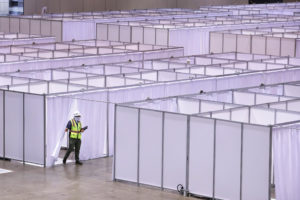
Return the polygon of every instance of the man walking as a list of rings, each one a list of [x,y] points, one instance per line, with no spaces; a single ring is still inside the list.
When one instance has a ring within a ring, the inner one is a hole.
[[[73,150],[75,146],[75,156],[76,164],[81,165],[82,165],[82,162],[79,161],[79,156],[81,144],[81,134],[88,128],[86,127],[82,128],[82,126],[80,120],[81,116],[80,112],[76,111],[75,113],[74,111],[73,119],[72,119],[69,121],[65,130],[65,132],[68,132],[69,130],[69,147],[65,155],[63,160],[63,164],[66,164],[66,161],[72,151],[74,151]]]

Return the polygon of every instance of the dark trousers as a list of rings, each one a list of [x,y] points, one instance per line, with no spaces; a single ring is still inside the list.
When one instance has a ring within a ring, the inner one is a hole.
[[[81,140],[79,139],[77,139],[69,138],[69,147],[64,157],[65,162],[66,161],[70,154],[74,149],[75,146],[75,160],[78,161],[79,161],[79,156],[81,144]]]

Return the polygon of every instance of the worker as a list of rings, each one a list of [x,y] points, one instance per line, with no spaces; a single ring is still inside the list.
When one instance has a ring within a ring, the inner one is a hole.
[[[79,111],[75,111],[73,115],[73,119],[71,119],[68,123],[66,127],[65,132],[68,132],[69,130],[69,147],[65,155],[63,160],[63,164],[66,164],[66,161],[72,151],[74,151],[73,150],[75,146],[75,156],[76,164],[81,165],[82,165],[82,162],[80,162],[79,157],[80,150],[81,144],[81,134],[88,128],[86,127],[82,128],[81,121],[80,122],[81,116],[81,115]]]

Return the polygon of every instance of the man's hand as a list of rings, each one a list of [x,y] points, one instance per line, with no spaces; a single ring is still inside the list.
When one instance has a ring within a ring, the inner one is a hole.
[[[65,132],[68,132],[68,128],[67,129],[66,127]]]
[[[81,131],[82,132],[84,132],[87,128],[88,130],[88,126],[86,126],[82,128]]]

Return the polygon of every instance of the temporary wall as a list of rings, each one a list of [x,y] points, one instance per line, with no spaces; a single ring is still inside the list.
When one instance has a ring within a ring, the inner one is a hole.
[[[114,180],[126,181],[168,189],[176,190],[178,184],[182,184],[189,193],[194,195],[220,199],[270,199],[270,186],[273,182],[272,135],[273,125],[298,122],[300,115],[300,105],[299,100],[292,97],[240,91],[225,91],[202,95],[209,97],[213,100],[239,103],[243,105],[237,105],[219,102],[210,102],[205,100],[191,99],[194,95],[159,99],[116,105],[115,116],[115,137]],[[277,136],[275,149],[277,162],[276,167],[279,172],[275,172],[275,181],[279,174],[284,172],[283,163],[278,163],[282,145],[278,142],[287,140],[290,134],[282,135],[284,131],[280,130],[281,137]],[[287,196],[296,195],[294,189],[289,189],[293,194],[286,195],[287,188],[280,182],[276,182],[276,190],[282,199]],[[185,115],[206,112],[205,108],[210,109],[211,113],[196,115]],[[296,83],[277,85],[279,87],[285,85],[297,87]],[[280,181],[287,181],[287,179],[280,175]],[[259,92],[259,87],[251,90]],[[199,117],[200,115],[216,119]],[[266,87],[276,88],[276,85]],[[294,143],[292,148],[297,148]],[[232,184],[227,184],[230,179]],[[248,106],[258,104],[258,106]]]
[[[0,122],[1,126],[0,135],[0,157],[7,159],[17,160],[26,163],[33,163],[41,165],[46,165],[45,155],[46,157],[46,117],[45,96],[26,93],[22,93],[10,91],[6,91],[0,90]]]
[[[206,54],[213,51],[209,51],[210,48],[215,42],[217,46],[223,43],[219,38],[215,38],[212,36],[213,39],[210,40],[210,32],[216,31],[227,30],[231,30],[244,28],[269,27],[279,27],[283,25],[295,25],[297,22],[282,22],[262,23],[258,22],[254,23],[236,24],[226,25],[226,22],[220,24],[219,25],[217,21],[216,24],[207,24],[207,25],[199,23],[201,25],[186,26],[182,25],[178,27],[174,25],[164,24],[152,25],[142,25],[142,21],[140,25],[122,25],[122,21],[121,23],[108,24],[100,23],[97,24],[97,31],[96,38],[100,40],[121,41],[126,42],[162,45],[177,46],[184,47],[185,51],[185,55]],[[216,51],[212,48],[214,53],[218,53],[222,51]],[[229,47],[236,43],[231,43]],[[245,51],[237,51],[242,53]],[[244,53],[251,53],[249,51]],[[290,39],[286,42],[289,43]],[[212,41],[210,45],[209,41]],[[168,22],[171,24],[172,21]]]
[[[280,82],[284,82],[287,78],[292,81],[299,80],[298,68],[278,70],[273,70],[262,73],[260,72],[255,72],[244,74],[192,79],[188,79],[180,81],[169,81],[165,83],[161,81],[154,83],[130,87],[115,88],[117,82],[124,83],[124,77],[117,77],[112,80],[113,85],[110,85],[112,89],[107,92],[100,88],[89,86],[92,82],[84,85],[89,78],[90,77],[80,78],[76,72],[64,72],[57,70],[52,74],[52,78],[60,78],[62,82],[53,81],[49,82],[51,86],[49,92],[50,95],[54,93],[64,93],[61,95],[70,98],[68,105],[72,105],[74,101],[78,98],[82,100],[88,100],[105,102],[120,103],[134,101],[144,100],[148,98],[156,98],[195,93],[199,93],[200,89],[205,92],[226,89],[245,87],[251,87],[259,85],[262,83],[267,84],[272,84]],[[101,129],[101,135],[106,138],[104,144],[109,144],[109,149],[105,148],[100,154],[98,150],[90,157],[86,156],[85,159],[95,158],[104,155],[113,153],[114,108],[113,104],[106,104],[105,109],[101,108],[101,113],[99,113],[106,121],[105,129]],[[47,91],[48,83],[35,82],[31,82],[31,79],[42,78],[51,79],[51,73],[47,72],[44,74],[35,73],[36,77],[30,77],[29,81],[24,83],[25,79],[15,78],[9,78],[3,79],[10,87],[10,89],[28,92],[32,92],[41,93],[41,91]],[[64,118],[59,122],[63,124],[65,120],[69,119],[69,113],[65,112],[63,116],[60,112],[50,114],[53,117],[59,119]],[[46,155],[51,156],[55,149],[58,140],[49,140],[48,147],[51,148]],[[62,103],[52,104],[57,105],[55,110],[62,110],[68,107]],[[59,135],[52,138],[60,138],[60,131],[54,133]],[[125,65],[130,64],[134,62],[128,62],[123,64]],[[60,98],[57,98],[57,102],[61,102]],[[52,96],[54,103],[56,98]],[[11,81],[15,84],[10,85]],[[75,91],[77,94],[72,95]],[[86,76],[82,72],[81,75]],[[62,124],[61,127],[66,125]],[[14,73],[16,76],[18,73]]]
[[[296,97],[300,97],[300,84],[297,82],[293,83],[288,83],[277,85],[263,87],[257,88],[253,88],[249,89],[249,91],[258,92],[269,94],[283,95],[287,96]]]
[[[173,9],[167,10],[168,9],[157,10],[155,9],[147,11],[147,10],[136,11],[136,13],[130,12],[126,12],[110,11],[112,12],[79,13],[51,14],[42,16],[38,15],[28,16],[4,16],[0,17],[1,26],[0,27],[0,31],[6,33],[16,33],[33,34],[45,36],[55,36],[57,41],[87,40],[92,39],[96,39],[96,23],[125,21],[132,21],[150,19],[165,19],[189,17],[196,17],[194,16],[202,17],[207,15],[212,16],[219,16],[228,15],[230,12],[218,12],[210,13],[206,11],[203,12],[191,10],[179,10]]]
[[[272,32],[268,34],[267,33],[263,34],[252,35],[252,30],[249,30],[247,35],[247,30],[242,30],[244,34],[240,33],[228,32],[210,32],[210,53],[233,52],[247,53],[260,54],[265,54],[279,56],[283,56],[300,57],[300,51],[298,45],[299,45],[298,38],[294,38],[292,32],[290,37],[286,36],[283,34],[277,33],[278,37],[274,32],[272,36]],[[297,37],[297,35],[294,36]]]
[[[137,86],[129,88],[122,88],[110,90],[108,98],[108,101],[114,103],[122,103],[126,102],[144,100],[148,98],[158,98],[179,95],[189,94],[193,93],[197,93],[201,90],[209,91],[213,91],[225,89],[240,88],[241,86],[246,87],[251,87],[259,85],[263,82],[267,84],[271,84],[280,82],[282,80],[286,80],[285,75],[290,78],[294,77],[296,81],[299,79],[295,71],[282,71],[271,73],[256,73],[252,75],[243,76],[237,75],[225,77],[202,79],[197,79],[180,81],[163,84],[153,84],[141,86],[142,87]],[[107,129],[109,133],[109,151],[108,149],[109,154],[113,154],[113,140],[114,124],[113,126],[114,118],[114,108],[113,104],[110,104],[108,113],[109,123]],[[270,78],[274,75],[278,77],[282,76],[284,78]],[[91,98],[83,96],[80,98],[89,99]],[[95,94],[98,92],[90,92]]]
[[[68,67],[82,65],[104,64],[106,63],[136,61],[138,60],[164,58],[174,56],[183,56],[183,48],[166,48],[168,49],[158,50],[135,51],[131,51],[123,53],[112,53],[110,52],[106,54],[101,54],[101,56],[97,55],[83,55],[79,56],[73,55],[68,56],[68,53],[63,51],[56,51],[57,57],[53,59],[39,58],[30,58],[30,60],[26,62],[22,62],[22,65],[16,61],[19,61],[21,56],[16,55],[14,59],[11,63],[0,63],[0,72],[15,72],[19,70],[34,70],[54,68],[63,67]],[[52,56],[54,51],[52,51],[47,53]]]
[[[176,190],[178,184],[182,184],[186,190],[195,195],[221,199],[270,199],[270,186],[271,128],[267,127],[220,120],[210,119],[199,117],[131,107],[117,106],[116,111],[116,116],[114,170],[114,180],[123,180],[140,184],[150,185],[168,189]]]
[[[55,42],[55,37],[42,37],[38,35],[17,34],[16,34],[0,34],[0,46],[20,45],[29,44],[35,44],[48,43]]]

